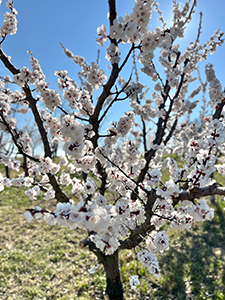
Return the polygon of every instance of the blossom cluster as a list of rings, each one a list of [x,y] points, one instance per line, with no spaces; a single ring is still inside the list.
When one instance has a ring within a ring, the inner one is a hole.
[[[150,20],[152,11],[152,8],[154,1],[150,0],[146,1],[136,0],[134,4],[134,6],[133,10],[131,14],[124,17],[118,17],[120,18],[113,20],[113,24],[110,28],[110,37],[113,39],[119,40],[123,42],[124,43],[139,43],[141,39],[142,35],[145,31]]]
[[[93,62],[92,62],[90,66],[84,59],[83,57],[77,56],[67,49],[61,44],[61,46],[66,55],[70,58],[77,64],[79,64],[82,69],[83,70],[79,72],[79,75],[83,77],[87,80],[85,83],[86,88],[91,94],[93,91],[93,89],[98,89],[102,86],[103,86],[107,77],[102,69],[99,69],[100,65]]]
[[[155,254],[147,250],[142,250],[138,252],[137,257],[140,262],[147,268],[150,274],[154,274],[156,277],[160,276],[160,271],[158,262],[157,258]]]
[[[1,154],[0,155],[0,163],[6,165],[4,166],[8,166],[11,170],[12,169],[18,172],[19,172],[19,169],[21,164],[20,160],[18,160],[14,158],[7,155]]]
[[[96,194],[94,201],[88,202],[85,204],[82,199],[76,206],[73,202],[67,203],[58,203],[56,210],[52,213],[38,207],[34,210],[30,210],[30,212],[26,212],[25,215],[30,222],[33,218],[33,217],[38,218],[44,214],[44,219],[48,224],[53,225],[57,224],[63,226],[73,229],[78,227],[83,229],[86,228],[90,231],[95,232],[94,234],[89,237],[91,241],[93,241],[99,249],[100,249],[106,254],[112,254],[118,248],[119,244],[118,238],[120,235],[119,227],[118,226],[124,218],[124,214],[119,208],[107,204],[106,199],[103,199],[103,196]],[[105,224],[109,224],[106,227]]]
[[[69,102],[69,106],[73,109],[77,109],[82,115],[86,117],[92,115],[94,111],[94,106],[92,102],[91,96],[92,90],[91,86],[86,83],[86,87],[82,90],[67,74],[69,73],[65,71],[56,70],[55,74],[58,78],[58,85],[61,91],[62,89],[64,98],[65,99]],[[94,74],[93,77],[95,76]]]
[[[52,112],[57,107],[62,103],[62,100],[60,96],[56,91],[49,88],[48,84],[45,80],[45,76],[43,73],[39,63],[38,64],[38,60],[34,58],[30,50],[28,52],[30,55],[30,60],[32,68],[32,72],[28,67],[23,67],[20,69],[20,73],[16,74],[14,77],[14,81],[18,86],[22,87],[26,86],[24,85],[29,82],[29,83],[33,85],[35,84],[36,86],[37,91],[40,93],[39,100],[44,102],[47,109]]]
[[[13,2],[12,0],[8,0],[5,6],[11,10],[10,12],[6,12],[4,15],[5,18],[3,22],[3,26],[0,29],[0,34],[2,38],[5,38],[7,34],[12,35],[16,34],[17,30],[17,26],[18,20],[17,22],[16,16],[18,13],[14,7],[13,9]]]

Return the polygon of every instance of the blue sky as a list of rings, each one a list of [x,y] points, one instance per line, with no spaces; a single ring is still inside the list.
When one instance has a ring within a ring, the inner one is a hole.
[[[24,1],[14,0],[14,5],[18,12],[18,31],[16,35],[7,37],[6,41],[2,45],[3,49],[8,55],[12,56],[13,63],[19,68],[25,65],[29,65],[29,56],[26,51],[30,49],[36,58],[38,58],[47,77],[50,82],[56,69],[66,69],[74,73],[75,66],[71,62],[63,53],[59,45],[60,42],[76,54],[81,55],[89,62],[96,59],[97,50],[99,47],[94,40],[97,35],[96,31],[97,27],[104,23],[108,29],[107,11],[108,12],[108,0],[91,0],[81,1],[67,0],[63,1],[59,0],[34,0]],[[199,12],[203,11],[203,25],[201,39],[204,43],[216,29],[225,30],[225,21],[224,17],[225,9],[225,0],[208,1],[204,0],[199,0],[198,4],[192,25],[187,30],[191,40],[195,40],[199,16]],[[220,73],[221,67],[225,65],[224,55],[224,46],[218,50],[216,54],[210,57],[210,61],[214,63],[217,71]],[[124,16],[126,12],[131,13],[134,0],[119,0],[117,5],[118,11],[118,15]],[[165,19],[169,20],[171,13],[171,5],[169,0],[159,0],[160,8],[164,11]],[[3,0],[0,10],[0,20],[3,19],[3,15],[6,10],[5,5],[5,1]],[[107,62],[104,58],[104,48],[101,48],[102,57],[101,62],[102,68]],[[156,23],[154,19],[150,24],[150,28],[154,28]],[[1,72],[4,68],[0,66]]]
[[[12,57],[12,62],[18,68],[25,66],[30,67],[27,50],[31,50],[33,54],[39,61],[46,76],[46,80],[50,82],[50,88],[57,88],[56,79],[53,72],[58,69],[68,70],[71,77],[76,79],[76,74],[80,69],[64,54],[59,45],[60,41],[75,54],[83,56],[89,63],[96,60],[97,50],[101,47],[94,41],[97,36],[96,29],[104,23],[109,31],[107,15],[108,9],[108,0],[88,0],[84,1],[66,0],[34,0],[24,1],[14,0],[14,5],[18,12],[18,31],[16,35],[7,37],[2,46],[3,51],[8,55]],[[189,41],[195,41],[199,20],[199,12],[203,11],[203,23],[202,34],[200,39],[203,44],[212,34],[215,30],[220,29],[225,31],[225,21],[224,17],[225,7],[225,0],[219,0],[209,1],[207,0],[199,0],[195,15],[192,23],[187,27],[187,36],[184,44],[188,45]],[[201,62],[201,70],[203,70],[206,63],[210,62],[214,64],[217,75],[223,84],[223,79],[225,64],[225,43],[214,55],[210,56],[208,62]],[[124,16],[126,12],[131,13],[134,1],[132,0],[119,0],[117,6],[118,16]],[[164,11],[164,16],[169,28],[172,13],[170,0],[157,0],[160,4],[160,9]],[[104,57],[106,48],[101,48],[101,68],[105,69],[107,61]],[[4,19],[3,16],[6,10],[5,5],[5,0],[3,0],[0,10],[0,23]],[[150,30],[157,26],[156,21],[157,17],[154,17],[150,23]],[[0,63],[0,76],[8,75],[5,71],[4,66]],[[123,74],[128,78],[130,74],[131,66],[128,67]],[[121,53],[126,47],[121,47]]]

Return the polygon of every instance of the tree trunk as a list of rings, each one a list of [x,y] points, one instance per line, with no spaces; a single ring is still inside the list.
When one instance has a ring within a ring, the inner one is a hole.
[[[100,251],[95,251],[94,253],[98,258],[100,263],[102,263],[104,267],[106,274],[106,284],[107,282],[106,290],[106,294],[110,300],[123,300],[123,288],[121,280],[120,268],[119,257],[119,252],[117,251],[111,255],[105,255]]]

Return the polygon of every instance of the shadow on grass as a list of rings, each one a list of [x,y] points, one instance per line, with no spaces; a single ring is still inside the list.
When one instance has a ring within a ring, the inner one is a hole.
[[[168,299],[184,300],[213,299],[211,300],[225,299],[225,271],[224,267],[225,257],[225,214],[222,203],[218,201],[213,206],[215,210],[215,218],[210,222],[206,222],[200,225],[197,224],[191,231],[176,232],[172,234],[171,241],[174,237],[176,244],[171,246],[171,248],[159,259],[162,271],[163,278],[160,284],[160,290],[154,299],[163,299],[160,294],[168,295]]]

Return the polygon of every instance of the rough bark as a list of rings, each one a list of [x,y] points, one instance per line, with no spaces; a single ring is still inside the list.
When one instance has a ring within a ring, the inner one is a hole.
[[[204,187],[200,188],[198,187],[194,187],[192,190],[188,191],[184,191],[180,193],[178,197],[174,198],[173,201],[174,205],[175,205],[181,200],[188,200],[192,201],[196,198],[198,198],[215,195],[220,195],[225,196],[225,187],[221,186],[217,183],[214,183],[214,184]]]
[[[99,258],[99,262],[103,264],[106,275],[106,284],[107,282],[106,290],[106,294],[109,300],[123,300],[123,289],[121,279],[120,269],[119,256],[119,252],[118,250],[111,255],[105,255],[100,251],[94,251],[95,255]]]

